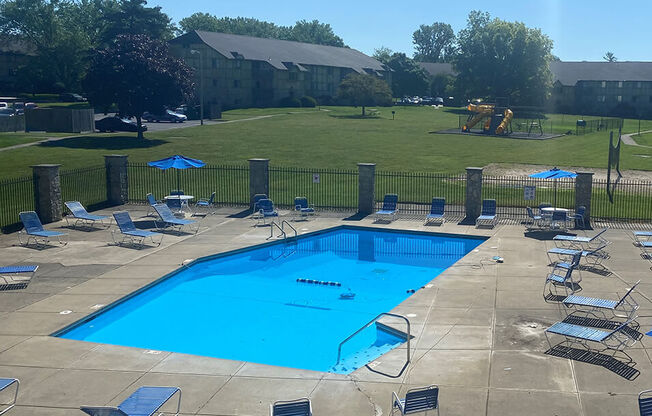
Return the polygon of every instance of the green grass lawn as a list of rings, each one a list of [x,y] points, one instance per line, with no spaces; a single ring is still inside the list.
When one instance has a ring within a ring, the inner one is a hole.
[[[360,108],[342,107],[329,107],[320,109],[247,109],[228,111],[223,114],[226,120],[272,114],[277,116],[252,121],[201,126],[161,132],[147,132],[145,141],[137,141],[134,134],[95,134],[19,149],[0,152],[0,178],[31,174],[30,165],[40,163],[61,163],[63,169],[101,165],[105,154],[127,154],[132,162],[145,162],[178,153],[201,159],[211,164],[245,164],[248,158],[262,157],[271,159],[272,166],[288,166],[355,169],[358,162],[376,162],[378,170],[460,173],[468,166],[484,166],[491,163],[516,163],[605,168],[607,163],[608,133],[602,132],[579,136],[572,135],[544,141],[434,133],[440,130],[458,127],[458,116],[453,109],[435,109],[431,107],[407,107],[379,108],[379,117],[360,118]],[[621,154],[621,169],[652,169],[649,160],[634,154],[652,155],[652,149],[624,147]],[[573,122],[577,119],[572,116],[563,116]],[[391,110],[397,111],[393,121]],[[7,135],[0,133],[0,141]]]
[[[638,145],[652,146],[652,133],[647,133],[645,134],[638,135],[632,136],[632,137]]]

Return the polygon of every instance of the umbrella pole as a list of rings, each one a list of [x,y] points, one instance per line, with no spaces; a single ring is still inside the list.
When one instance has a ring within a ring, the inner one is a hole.
[[[557,207],[556,201],[557,195],[557,179],[554,179],[554,200],[553,207]]]
[[[177,191],[180,191],[180,173],[179,169],[175,169],[177,170]]]

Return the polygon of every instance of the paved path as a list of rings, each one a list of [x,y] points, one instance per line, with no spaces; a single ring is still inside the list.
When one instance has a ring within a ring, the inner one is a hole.
[[[650,148],[652,148],[652,146],[642,145],[638,144],[632,137],[633,136],[638,135],[638,133],[631,133],[629,134],[625,134],[621,135],[621,139],[625,144],[635,146]],[[641,134],[652,133],[652,130],[646,130],[648,131],[643,131],[639,133]]]

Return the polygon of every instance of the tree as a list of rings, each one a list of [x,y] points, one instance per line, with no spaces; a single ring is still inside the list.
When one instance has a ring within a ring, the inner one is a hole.
[[[391,59],[391,56],[395,53],[391,49],[384,46],[375,49],[373,54],[372,57],[385,64]]]
[[[394,53],[385,64],[392,70],[392,90],[395,97],[402,97],[406,95],[423,95],[427,93],[429,85],[429,80],[426,71],[414,61],[408,57],[403,53]]]
[[[334,34],[333,30],[329,24],[321,23],[317,20],[313,20],[309,22],[305,20],[300,20],[292,27],[291,34],[292,40],[302,42],[339,47],[343,47],[345,46],[342,38]]]
[[[612,52],[608,51],[603,57],[604,60],[608,62],[617,62],[618,60],[617,58]]]
[[[455,35],[451,26],[445,23],[436,22],[431,25],[420,25],[419,29],[413,33],[413,42],[416,51],[414,55],[414,60],[421,62],[446,62],[454,55]]]
[[[162,112],[165,106],[175,107],[190,98],[194,90],[192,79],[193,70],[181,60],[169,55],[167,42],[152,39],[145,35],[118,35],[109,47],[96,50],[91,59],[91,64],[83,83],[86,92],[91,103],[101,108],[106,108],[116,102],[121,116],[136,117],[138,128],[138,138],[142,140],[142,116],[145,111]]]
[[[365,116],[365,110],[367,106],[384,105],[391,105],[392,97],[390,89],[387,83],[371,75],[353,73],[346,76],[338,88],[338,98],[352,102],[356,106],[360,105],[362,108],[362,116]]]
[[[235,17],[237,18],[225,17],[220,18],[206,13],[195,13],[181,20],[179,24],[184,33],[196,30],[219,32],[258,37],[279,39],[334,46],[344,46],[343,40],[338,36],[334,34],[333,30],[329,24],[321,23],[317,20],[310,21],[300,20],[292,26],[280,26],[270,22],[263,21],[253,18]]]
[[[171,18],[161,11],[161,7],[145,7],[147,3],[145,0],[118,0],[115,2],[111,2],[104,12],[103,18],[105,25],[101,35],[100,43],[106,45],[112,42],[118,35],[125,34],[132,34],[130,35],[143,34],[154,39],[168,40],[172,38],[175,32],[175,27],[171,23]]]
[[[472,11],[469,15],[466,28],[460,31],[458,38],[458,51],[453,62],[455,68],[458,73],[457,80],[457,88],[469,98],[484,98],[509,97],[512,104],[527,105],[543,105],[549,94],[552,83],[552,76],[549,67],[553,42],[538,29],[532,29],[519,22],[506,22],[499,19],[491,20],[489,14],[476,11]]]

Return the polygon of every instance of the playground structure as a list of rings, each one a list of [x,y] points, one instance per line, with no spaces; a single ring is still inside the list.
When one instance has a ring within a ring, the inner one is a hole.
[[[481,104],[476,104],[470,103],[466,108],[471,112],[466,122],[462,127],[462,132],[466,133],[471,132],[471,128],[480,122],[484,120],[482,127],[482,133],[492,135],[508,135],[512,133],[511,122],[514,115],[513,111],[505,105],[491,104],[487,103]]]

